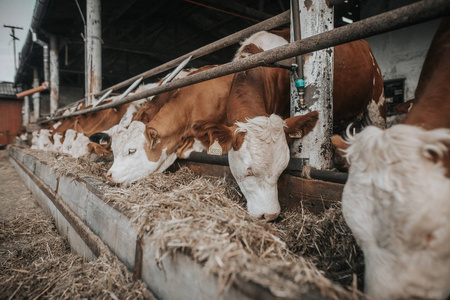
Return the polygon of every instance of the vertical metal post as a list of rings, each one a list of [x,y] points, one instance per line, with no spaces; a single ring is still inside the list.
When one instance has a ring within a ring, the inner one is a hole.
[[[306,83],[305,94],[305,101],[306,107],[302,108],[299,103],[297,90],[291,81],[291,116],[298,115],[302,115],[315,110],[319,112],[319,119],[314,130],[305,137],[294,141],[292,149],[293,156],[304,159],[304,163],[316,169],[328,169],[332,167],[332,148],[330,140],[333,128],[333,105],[332,101],[333,85],[333,68],[334,48],[327,49],[304,55],[303,77]],[[324,0],[303,1],[297,0],[299,3],[301,30],[301,37],[305,38],[334,29],[333,28],[333,8],[328,7]]]
[[[33,106],[34,114],[34,119],[35,123],[38,119],[40,114],[40,93],[38,92],[32,95]],[[35,67],[34,66],[33,73],[33,88],[36,88],[40,86],[39,82],[39,78],[38,69]]]
[[[58,49],[58,45],[56,36],[51,35],[50,38],[50,96],[50,114],[53,115],[56,111],[58,107],[59,97],[59,64]]]
[[[102,67],[101,44],[101,0],[87,0],[86,42],[85,41],[86,48],[85,75],[87,79],[85,88],[86,100],[86,105],[94,104],[94,94],[101,91],[102,83]]]
[[[29,98],[29,96],[25,96],[24,99],[23,116],[23,126],[27,126],[29,122],[30,116]]]

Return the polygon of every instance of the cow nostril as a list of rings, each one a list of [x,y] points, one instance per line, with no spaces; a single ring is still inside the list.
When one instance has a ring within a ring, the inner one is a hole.
[[[275,213],[276,214],[264,214],[262,215],[262,219],[266,220],[267,221],[272,221],[276,219],[277,219],[277,218],[279,214]]]

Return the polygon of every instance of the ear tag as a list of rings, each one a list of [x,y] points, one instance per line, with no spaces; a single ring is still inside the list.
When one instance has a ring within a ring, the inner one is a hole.
[[[222,155],[223,151],[223,150],[217,139],[216,138],[214,142],[209,148],[207,154],[211,155],[215,155],[219,156]]]

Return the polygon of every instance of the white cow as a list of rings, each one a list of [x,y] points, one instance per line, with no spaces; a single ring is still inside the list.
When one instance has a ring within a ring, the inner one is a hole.
[[[415,95],[415,103],[402,123],[385,130],[370,126],[345,142],[338,136],[333,136],[333,144],[343,152],[350,166],[348,179],[344,188],[342,199],[344,217],[364,253],[365,261],[365,288],[368,295],[375,299],[446,299],[450,294],[450,94],[450,86],[448,82],[450,75],[450,18],[446,18],[441,24],[433,40],[424,63]]]
[[[68,129],[65,133],[65,138],[63,143],[62,146],[61,152],[68,154],[72,153],[71,152],[72,147],[76,137],[77,133],[76,131],[72,129]]]

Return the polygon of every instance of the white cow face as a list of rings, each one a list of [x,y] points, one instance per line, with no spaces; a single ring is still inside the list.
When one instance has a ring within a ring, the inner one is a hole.
[[[45,129],[41,129],[39,134],[38,136],[37,147],[39,150],[52,151],[53,149],[53,145],[50,139],[51,134],[51,130]]]
[[[55,133],[53,136],[54,143],[53,144],[53,151],[60,152],[62,149],[62,145],[61,141],[62,135],[59,133]]]
[[[230,169],[247,201],[248,212],[253,217],[270,221],[276,219],[280,212],[278,197],[277,182],[279,177],[288,164],[290,153],[285,133],[291,131],[302,131],[304,136],[311,131],[317,121],[317,112],[313,112],[305,116],[294,117],[284,121],[277,114],[266,117],[262,116],[251,119],[244,123],[237,122],[235,126],[229,127],[220,124],[204,123],[194,125],[194,130],[198,139],[203,141],[207,140],[212,141],[217,140],[222,146],[224,153],[228,152]]]
[[[450,154],[444,144],[450,145],[450,129],[425,130],[411,125],[396,125],[385,131],[373,126],[369,127],[350,139],[350,145],[344,152],[350,165],[348,181],[345,186],[342,200],[344,217],[364,253],[366,266],[365,274],[365,286],[367,294],[375,299],[445,299],[450,293],[450,222],[450,178],[446,177],[447,171],[443,165],[443,159]]]
[[[39,132],[38,131],[34,131],[32,132],[31,149],[38,149]]]
[[[67,154],[71,154],[72,149],[77,133],[76,131],[72,129],[68,129],[65,133],[65,137],[64,141],[62,145],[62,152]]]
[[[71,155],[76,158],[78,158],[89,153],[88,146],[90,142],[89,138],[82,133],[78,133],[76,138],[73,142],[72,147],[69,153]]]
[[[144,177],[149,174],[156,172],[162,172],[176,160],[176,153],[171,153],[167,156],[167,148],[159,149],[159,145],[160,141],[156,140],[149,140],[146,135],[146,125],[138,121],[133,121],[127,129],[123,127],[117,127],[111,137],[112,141],[111,146],[114,156],[114,163],[108,172],[108,176],[114,182],[127,184]]]

